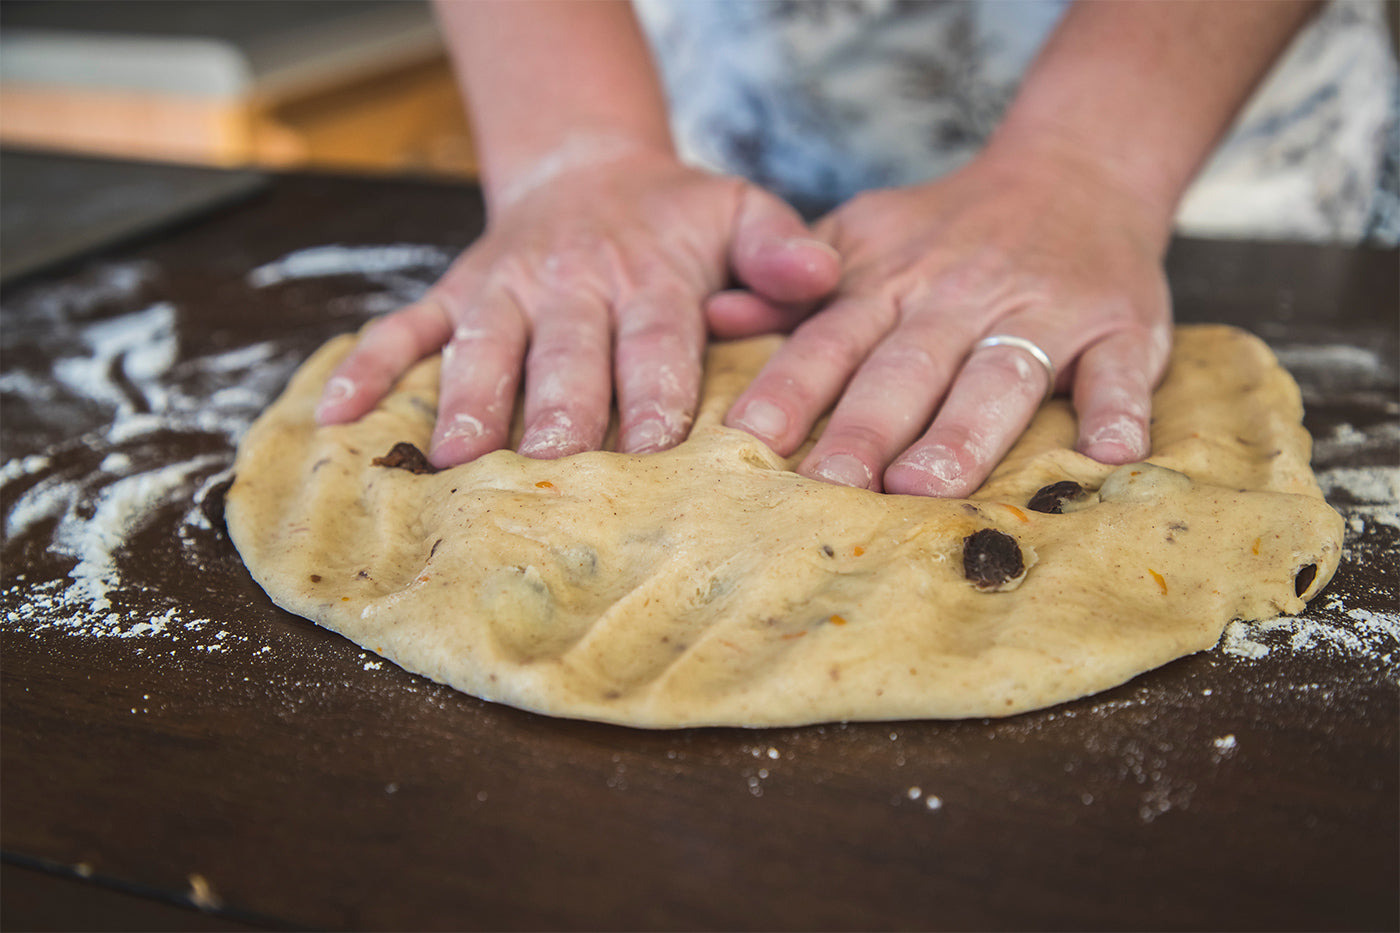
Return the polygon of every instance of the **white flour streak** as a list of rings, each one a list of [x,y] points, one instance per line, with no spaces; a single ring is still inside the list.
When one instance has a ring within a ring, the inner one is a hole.
[[[56,397],[58,393],[57,388],[50,382],[41,380],[27,372],[18,370],[0,374],[0,393],[9,394],[33,400],[50,400]]]
[[[150,611],[125,608],[120,594],[145,586],[122,567],[139,556],[126,553],[134,534],[151,526],[161,515],[180,524],[174,531],[193,567],[198,565],[196,530],[206,539],[214,532],[199,506],[231,465],[232,445],[283,384],[298,360],[271,341],[181,360],[175,307],[162,302],[131,312],[82,320],[94,306],[133,291],[145,275],[121,270],[108,275],[104,286],[81,293],[68,286],[30,298],[24,311],[50,319],[33,338],[53,357],[52,381],[13,370],[2,386],[9,396],[43,418],[58,403],[80,412],[107,412],[108,420],[43,452],[10,460],[0,467],[0,486],[19,490],[2,520],[6,544],[28,533],[48,536],[47,551],[71,564],[66,577],[28,585],[20,574],[4,594],[4,626],[29,633],[56,630],[72,635],[176,638],[179,632],[199,629],[207,620],[186,618],[174,607],[151,619]],[[220,438],[226,449],[173,462],[151,462],[155,439],[173,436]]]
[[[394,245],[350,247],[338,245],[313,247],[297,251],[275,261],[256,268],[249,273],[248,282],[255,287],[261,288],[301,279],[354,274],[371,277],[414,269],[444,270],[453,257],[436,247],[422,245],[398,244]]]
[[[211,454],[158,469],[120,478],[97,493],[94,514],[85,520],[77,508],[80,504],[74,497],[65,502],[63,515],[53,536],[53,551],[78,560],[68,575],[73,584],[65,596],[72,603],[87,602],[89,612],[97,613],[111,609],[108,592],[122,583],[114,556],[126,543],[130,534],[143,526],[160,506],[183,501],[189,495],[190,476],[225,461],[224,456]]]
[[[1337,614],[1334,618],[1284,616],[1260,622],[1235,621],[1228,626],[1221,642],[1221,649],[1228,654],[1252,660],[1264,657],[1276,649],[1299,653],[1320,651],[1334,654],[1368,657],[1389,665],[1400,659],[1400,614],[1351,609]],[[1342,607],[1332,604],[1327,608],[1335,610]]]
[[[205,358],[200,361],[200,367],[205,371],[211,373],[226,373],[250,369],[268,362],[276,355],[278,348],[272,341],[265,341]]]
[[[1341,372],[1352,374],[1361,373],[1366,374],[1382,372],[1384,368],[1378,352],[1369,349],[1345,344],[1318,345],[1290,344],[1274,348],[1276,355],[1282,364],[1291,371],[1311,373],[1324,371],[1332,373]]]
[[[82,329],[81,338],[90,352],[56,360],[52,371],[58,381],[75,393],[112,405],[124,414],[163,406],[166,389],[158,382],[175,360],[174,310],[172,305],[161,303],[139,312],[96,322]],[[118,382],[119,374],[131,383],[129,389]]]
[[[35,297],[33,306],[46,317],[60,319],[86,316],[102,306],[134,299],[154,276],[154,266],[144,262],[99,264],[86,273],[71,280],[49,286]]]
[[[1325,495],[1331,496],[1338,492],[1344,492],[1354,501],[1362,504],[1393,505],[1400,501],[1400,467],[1372,467],[1366,468],[1336,467],[1318,472],[1318,481]]]
[[[207,555],[224,553],[217,530],[203,506],[230,479],[234,444],[283,386],[302,356],[275,338],[227,350],[194,355],[180,334],[181,309],[142,297],[158,279],[158,268],[145,262],[95,266],[72,279],[7,296],[4,337],[6,372],[0,375],[5,401],[32,421],[71,424],[71,433],[49,448],[0,463],[0,480],[8,505],[2,520],[7,557],[12,546],[44,548],[66,575],[40,579],[25,572],[9,572],[0,600],[0,627],[21,634],[60,633],[70,637],[122,637],[144,642],[193,642],[193,651],[220,652],[249,639],[162,597],[147,554],[135,552],[133,542],[162,535],[185,575],[205,572]],[[433,246],[399,244],[357,247],[330,245],[297,251],[249,272],[248,283],[257,288],[330,276],[359,276],[362,281],[325,300],[327,315],[361,315],[395,308],[418,297],[449,265],[453,254]],[[177,462],[158,459],[170,449],[193,451]]]
[[[0,487],[16,479],[40,472],[48,467],[51,462],[50,457],[43,455],[31,455],[4,462],[0,467]]]

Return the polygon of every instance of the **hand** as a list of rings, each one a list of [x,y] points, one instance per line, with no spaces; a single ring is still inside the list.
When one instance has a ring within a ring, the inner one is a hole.
[[[1026,351],[1004,346],[969,352],[979,339],[996,333],[1027,338],[1045,350],[1058,372],[1056,391],[1071,391],[1079,419],[1078,450],[1104,463],[1126,463],[1148,455],[1151,392],[1164,370],[1171,346],[1170,301],[1161,263],[1169,227],[1144,200],[1110,182],[1106,172],[1066,149],[1033,158],[986,154],[951,176],[922,185],[860,194],[819,223],[816,230],[841,253],[846,271],[840,290],[829,306],[801,324],[732,408],[726,422],[754,434],[784,456],[796,451],[824,411],[836,404],[824,433],[798,468],[804,475],[845,485],[909,494],[962,497],[974,492],[1022,433],[1047,393],[1046,372]],[[712,306],[715,326],[733,335],[797,323],[797,314],[752,295]]]
[[[622,451],[647,452],[671,447],[686,436],[696,407],[705,339],[704,302],[733,277],[768,302],[804,311],[834,288],[841,274],[833,249],[815,240],[792,208],[750,184],[684,167],[668,154],[639,149],[569,169],[550,164],[538,184],[503,195],[484,233],[421,300],[374,322],[329,381],[317,412],[321,424],[349,422],[368,412],[413,363],[441,348],[443,356],[439,406],[428,458],[438,467],[455,466],[506,444],[522,371],[525,379],[524,430],[519,453],[549,459],[601,447],[608,426],[615,381]]]

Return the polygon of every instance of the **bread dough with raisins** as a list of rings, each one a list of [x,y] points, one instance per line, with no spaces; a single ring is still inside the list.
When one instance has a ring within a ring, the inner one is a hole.
[[[406,668],[479,697],[539,712],[648,727],[792,725],[825,721],[1002,716],[1044,707],[1109,688],[1156,666],[1215,645],[1228,622],[1296,612],[1329,581],[1340,557],[1343,522],[1323,500],[1312,474],[1298,388],[1260,340],[1228,327],[1178,328],[1171,370],[1155,396],[1152,458],[1145,464],[1111,468],[1074,452],[1075,418],[1067,400],[1053,399],[985,485],[968,502],[888,495],[813,482],[791,471],[803,452],[784,460],[749,435],[722,426],[724,412],[780,342],[774,337],[717,345],[709,349],[702,405],[691,438],[670,452],[636,456],[600,451],[544,462],[501,450],[462,466],[429,475],[372,463],[403,441],[425,449],[433,426],[440,359],[419,363],[372,414],[351,425],[317,428],[313,409],[330,372],[354,343],[348,335],[320,349],[245,436],[227,502],[228,529],[252,574],[278,605],[336,631]],[[1026,556],[1023,576],[1009,589],[981,589],[964,578],[964,540],[984,528],[1012,536]],[[1065,480],[1086,488],[1085,500],[1057,515],[1027,508],[1038,489]]]

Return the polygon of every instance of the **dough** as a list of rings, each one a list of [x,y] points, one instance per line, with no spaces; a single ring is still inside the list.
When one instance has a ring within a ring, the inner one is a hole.
[[[831,486],[800,477],[761,443],[720,423],[729,405],[780,342],[776,337],[716,345],[709,350],[703,400],[691,438],[671,452],[640,456],[601,452],[542,462],[502,450],[455,469],[425,474],[374,463],[401,441],[425,448],[434,421],[439,358],[416,365],[376,410],[355,424],[317,429],[312,414],[323,385],[354,339],[336,338],[311,358],[241,443],[226,511],[229,531],[252,574],[276,602],[415,672],[482,698],[544,713],[648,727],[792,725],[824,721],[1005,716],[1108,689],[1156,666],[1215,645],[1228,622],[1296,612],[1330,580],[1340,556],[1343,521],[1323,500],[1311,472],[1298,388],[1261,341],[1232,328],[1179,328],[1171,370],[1156,396],[1152,456],[1147,464],[1108,468],[1072,451],[1076,422],[1067,400],[1052,400],[989,481],[968,502],[897,496]],[[987,541],[1010,536],[1023,564],[983,585],[969,581],[964,565],[982,564]],[[1053,515],[1027,507],[1039,489],[1068,480],[1084,488]]]

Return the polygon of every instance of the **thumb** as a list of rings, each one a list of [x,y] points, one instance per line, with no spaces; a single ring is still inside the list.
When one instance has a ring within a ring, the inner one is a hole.
[[[815,238],[796,210],[776,196],[754,185],[747,185],[741,200],[730,242],[730,265],[739,283],[760,299],[783,305],[808,304],[821,300],[835,290],[841,277],[841,258],[832,246]]]

